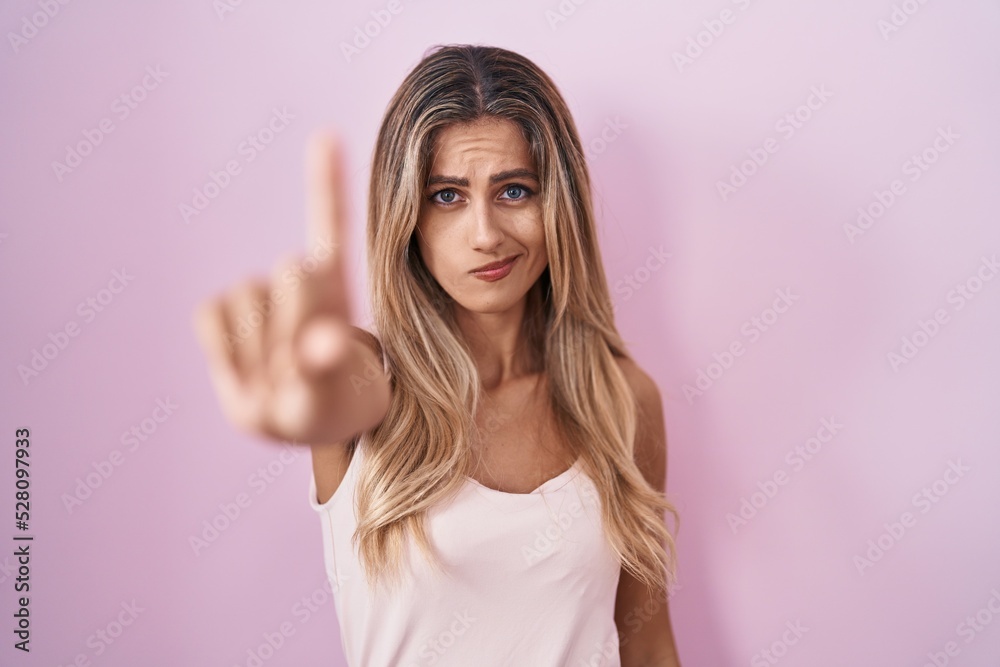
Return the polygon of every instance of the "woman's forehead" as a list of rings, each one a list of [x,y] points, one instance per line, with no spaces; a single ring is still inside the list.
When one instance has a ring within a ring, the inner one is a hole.
[[[459,175],[456,170],[466,171],[480,167],[497,167],[503,169],[533,166],[528,144],[517,124],[507,119],[481,119],[473,122],[457,123],[445,127],[438,134],[432,155],[431,173],[441,175]]]

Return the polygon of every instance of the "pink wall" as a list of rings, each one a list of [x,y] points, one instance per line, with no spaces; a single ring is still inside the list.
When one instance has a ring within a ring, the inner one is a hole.
[[[670,448],[668,491],[680,507],[680,586],[671,605],[684,665],[995,665],[1000,652],[999,484],[1000,320],[997,129],[1000,8],[990,1],[698,2],[409,2],[349,61],[341,49],[388,3],[165,2],[161,3],[13,1],[3,5],[0,237],[3,433],[0,579],[4,665],[247,665],[266,634],[292,631],[264,665],[342,665],[334,608],[325,592],[319,520],[306,504],[310,455],[243,436],[230,427],[217,407],[189,320],[196,303],[304,245],[302,151],[309,131],[327,124],[347,133],[353,201],[352,270],[364,324],[363,221],[367,168],[378,121],[391,94],[429,45],[468,42],[502,45],[533,58],[561,86],[591,153],[604,256],[622,332],[663,392]],[[14,429],[31,429],[31,656],[12,649]],[[232,159],[240,170],[199,215],[186,220],[179,210]],[[228,528],[196,554],[188,539],[239,498],[248,501]],[[52,167],[89,134],[96,146],[69,171]],[[25,382],[17,370],[51,342],[46,368]],[[88,477],[101,485],[77,505],[65,502]],[[258,151],[242,143],[271,124],[273,141]],[[128,621],[110,645],[97,636]],[[875,214],[852,234],[861,207]],[[684,394],[704,371],[701,395]]]

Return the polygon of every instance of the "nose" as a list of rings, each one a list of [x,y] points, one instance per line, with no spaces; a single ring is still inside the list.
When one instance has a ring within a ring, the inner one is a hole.
[[[480,199],[475,206],[470,207],[470,244],[472,248],[480,252],[489,253],[493,252],[504,241],[504,234],[499,225],[496,212],[487,200]]]

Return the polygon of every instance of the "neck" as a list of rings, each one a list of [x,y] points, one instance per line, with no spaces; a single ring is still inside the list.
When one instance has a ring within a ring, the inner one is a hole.
[[[467,341],[484,388],[489,391],[509,381],[537,373],[541,370],[533,352],[529,329],[524,321],[535,286],[526,296],[506,311],[493,313],[476,313],[457,307],[455,315],[456,323]]]

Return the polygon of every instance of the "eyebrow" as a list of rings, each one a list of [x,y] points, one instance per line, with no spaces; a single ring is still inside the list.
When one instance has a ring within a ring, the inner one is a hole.
[[[517,168],[496,173],[490,176],[489,181],[490,185],[513,178],[530,178],[537,182],[540,182],[537,175],[529,169],[521,168]],[[469,180],[465,178],[460,178],[451,176],[435,175],[429,177],[426,185],[427,187],[437,184],[448,184],[463,187],[469,187]]]

